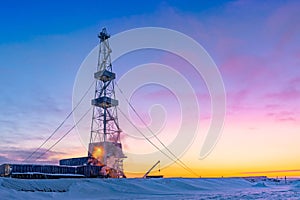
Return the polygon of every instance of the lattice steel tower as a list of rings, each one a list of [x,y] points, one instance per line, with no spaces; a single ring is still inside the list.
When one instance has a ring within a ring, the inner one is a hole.
[[[120,141],[120,136],[121,130],[119,126],[117,112],[118,100],[115,99],[114,82],[116,75],[112,70],[111,57],[111,51],[108,38],[109,40],[110,36],[104,27],[97,37],[100,39],[97,71],[93,74],[96,81],[94,100],[92,98],[93,112],[90,138],[89,151],[88,156],[96,159],[100,165],[105,165],[116,170],[117,176],[119,177],[123,176],[123,160],[125,157],[122,150],[122,145]]]

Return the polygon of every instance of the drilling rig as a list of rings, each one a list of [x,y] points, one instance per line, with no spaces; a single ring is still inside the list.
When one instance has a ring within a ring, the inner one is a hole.
[[[110,55],[112,51],[109,44],[109,40],[110,36],[107,32],[104,27],[97,37],[100,39],[98,61],[97,70],[94,74],[95,82],[96,80],[94,98],[91,102],[93,107],[92,122],[91,127],[89,148],[88,153],[88,157],[94,158],[95,165],[100,165],[107,166],[111,170],[114,177],[124,177],[123,168],[123,159],[126,158],[122,150],[122,145],[120,139],[121,130],[119,126],[117,111],[118,101],[116,99],[114,87],[115,87],[115,82],[116,74],[112,70],[111,57]]]
[[[119,126],[117,112],[118,100],[116,100],[114,87],[116,75],[112,70],[111,57],[110,58],[111,50],[109,44],[109,40],[110,36],[104,27],[97,37],[100,39],[98,61],[96,72],[94,73],[95,83],[95,90],[94,97],[91,102],[93,109],[88,155],[85,157],[63,159],[59,161],[59,165],[20,164],[15,164],[7,163],[0,165],[0,176],[8,177],[37,179],[52,178],[76,178],[81,177],[89,178],[93,177],[104,178],[126,178],[126,177],[123,171],[123,159],[127,157],[123,153],[120,137],[121,130]],[[37,150],[28,157],[30,158]]]

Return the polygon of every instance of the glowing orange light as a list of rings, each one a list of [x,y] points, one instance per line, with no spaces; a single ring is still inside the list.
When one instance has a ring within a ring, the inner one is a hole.
[[[94,149],[92,155],[94,158],[101,160],[101,159],[103,156],[103,149],[100,147],[94,147]]]

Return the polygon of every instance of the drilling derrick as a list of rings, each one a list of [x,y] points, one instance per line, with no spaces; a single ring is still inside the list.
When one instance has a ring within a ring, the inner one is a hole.
[[[121,130],[119,126],[117,112],[118,100],[115,99],[114,83],[116,76],[112,70],[111,57],[110,58],[111,50],[109,44],[109,40],[110,36],[107,32],[104,27],[97,37],[100,39],[97,71],[93,74],[96,82],[94,99],[90,102],[93,106],[93,114],[92,119],[90,139],[88,156],[94,159],[93,164],[107,166],[111,170],[114,177],[123,177],[123,160],[125,157],[122,150],[122,145],[120,139]]]
[[[123,153],[120,138],[121,130],[119,126],[117,112],[118,100],[116,100],[114,87],[116,75],[112,70],[111,57],[110,58],[111,51],[108,40],[110,37],[104,27],[97,37],[100,39],[98,61],[96,72],[94,73],[95,83],[95,90],[94,97],[91,102],[93,107],[93,111],[89,145],[88,150],[88,156],[82,157],[62,159],[59,161],[59,165],[18,164],[0,164],[0,176],[27,179],[64,178],[96,178],[126,178],[123,171],[123,159],[127,157]],[[45,144],[62,125],[79,104],[87,93],[86,93],[68,116],[49,138],[28,157],[23,162],[30,159]],[[89,109],[82,117],[59,141],[65,137],[79,122],[88,113]],[[54,147],[55,144],[46,150],[45,153],[39,155],[35,160],[38,159]],[[88,92],[90,88],[86,91]]]

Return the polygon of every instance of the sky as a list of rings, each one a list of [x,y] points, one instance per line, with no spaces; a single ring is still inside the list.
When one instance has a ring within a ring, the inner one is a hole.
[[[49,136],[72,109],[73,87],[82,62],[98,42],[97,33],[105,26],[112,36],[126,30],[144,27],[162,27],[182,32],[202,45],[214,61],[219,70],[223,80],[226,93],[226,115],[222,133],[215,147],[207,157],[200,159],[199,153],[211,121],[210,97],[204,81],[185,60],[169,53],[150,49],[129,53],[112,64],[117,75],[117,80],[138,65],[150,63],[159,63],[167,65],[187,79],[194,90],[192,95],[196,94],[201,114],[196,120],[200,124],[191,143],[181,152],[177,152],[180,159],[199,175],[205,177],[262,175],[275,176],[300,176],[300,133],[300,109],[299,105],[300,95],[300,18],[298,1],[250,1],[246,0],[228,1],[150,1],[146,4],[141,1],[38,1],[30,0],[25,2],[21,1],[9,1],[1,4],[0,21],[1,26],[0,39],[0,135],[0,163],[19,162],[26,158],[32,152]],[[147,123],[167,145],[175,138],[180,122],[184,122],[182,126],[189,127],[191,122],[195,120],[195,115],[191,114],[181,121],[180,102],[176,101],[176,92],[182,94],[186,91],[171,91],[158,85],[153,84],[140,87],[129,99]],[[143,161],[128,157],[124,167],[139,166],[140,173],[147,170],[159,159],[164,159],[162,154],[156,160],[148,159],[147,154],[156,150],[130,128],[126,120],[120,119],[120,125],[137,137],[124,133],[122,140],[125,152],[145,154]],[[86,155],[86,145],[81,133],[75,130],[39,161],[45,163],[56,163],[61,158]],[[161,166],[164,176],[194,176],[174,163],[166,162]],[[44,149],[48,148],[74,124],[71,118]],[[131,119],[146,133],[146,128],[131,111]],[[88,117],[84,122],[85,132],[89,136],[89,121]],[[186,112],[191,112],[196,109],[190,106]],[[176,82],[175,78],[165,77],[169,80]]]

